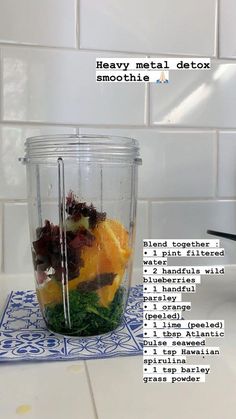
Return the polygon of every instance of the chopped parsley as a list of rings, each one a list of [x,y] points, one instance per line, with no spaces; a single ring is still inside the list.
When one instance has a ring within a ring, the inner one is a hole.
[[[54,331],[54,332],[66,335],[91,336],[106,333],[115,329],[121,322],[123,314],[124,300],[124,288],[120,287],[117,291],[113,300],[107,308],[100,305],[98,296],[96,292],[81,292],[77,290],[73,290],[69,292],[70,309],[71,329],[68,329],[65,324],[63,305],[62,303],[58,304],[50,305],[45,308],[45,318],[48,328]]]

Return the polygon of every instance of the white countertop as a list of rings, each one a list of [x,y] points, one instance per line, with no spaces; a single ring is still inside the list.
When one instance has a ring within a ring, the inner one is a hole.
[[[0,363],[0,419],[15,419],[21,417],[29,419],[95,419],[172,419],[233,419],[236,415],[236,364],[235,360],[236,342],[236,268],[229,268],[223,277],[203,278],[196,294],[187,294],[185,300],[192,301],[192,310],[187,317],[194,319],[220,319],[225,320],[225,338],[209,340],[208,346],[220,346],[222,354],[218,357],[200,358],[192,358],[192,363],[206,363],[211,365],[211,372],[206,377],[206,383],[196,384],[142,384],[142,357],[140,356],[93,360],[82,362],[68,361],[70,362],[8,363]],[[33,278],[25,277],[1,276],[0,281],[1,290],[0,299],[0,310],[2,309],[8,292],[13,289],[33,289]],[[20,408],[25,404],[27,412],[23,413]]]

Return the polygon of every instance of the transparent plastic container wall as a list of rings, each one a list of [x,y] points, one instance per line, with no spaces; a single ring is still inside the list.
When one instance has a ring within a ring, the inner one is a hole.
[[[84,135],[28,137],[25,144],[25,156],[20,160],[26,165],[30,236],[37,296],[46,325],[51,331],[65,335],[78,336],[89,336],[103,334],[117,328],[122,321],[127,301],[131,278],[136,222],[138,167],[141,163],[138,142],[132,138]]]

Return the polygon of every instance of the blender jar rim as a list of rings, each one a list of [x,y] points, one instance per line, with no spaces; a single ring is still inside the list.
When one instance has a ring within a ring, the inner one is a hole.
[[[139,148],[138,141],[129,137],[114,135],[77,134],[60,134],[56,135],[46,135],[30,137],[25,140],[25,157],[20,160],[26,163],[37,161],[39,162],[46,159],[54,160],[60,157],[64,159],[69,158],[79,159],[81,161],[95,161],[107,163],[114,163],[141,164],[142,162],[139,153]]]

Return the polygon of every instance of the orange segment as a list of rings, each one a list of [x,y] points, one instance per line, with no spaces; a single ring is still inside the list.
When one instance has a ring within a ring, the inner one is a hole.
[[[125,268],[131,253],[131,249],[129,247],[129,235],[121,223],[116,220],[107,219],[97,225],[93,231],[95,238],[92,247],[85,247],[80,254],[84,262],[84,266],[80,270],[79,276],[69,281],[69,291],[77,288],[78,284],[84,281],[92,280],[98,275],[105,273],[115,273],[116,276],[112,284],[103,287],[97,290],[102,305],[106,306],[112,301],[117,290],[120,285],[124,274]],[[57,303],[62,301],[62,297],[61,284],[54,280],[51,280],[38,289],[39,300],[44,304]]]
[[[115,220],[106,220],[98,226],[97,231],[99,238],[100,243],[102,243],[105,253],[107,257],[111,263],[112,267],[112,272],[117,273],[117,275],[113,282],[113,284],[100,288],[97,292],[100,298],[100,303],[105,306],[106,306],[112,301],[117,290],[122,280],[127,262],[131,253],[131,249],[128,247],[128,243],[129,237],[128,233],[125,229],[122,224]]]
[[[37,290],[37,295],[40,303],[43,304],[59,303],[62,299],[62,295],[61,284],[58,282],[54,280],[50,280],[50,281],[46,283],[41,287],[40,286]]]
[[[99,242],[102,243],[103,250],[108,259],[110,260],[114,268],[113,272],[117,272],[122,266],[124,262],[123,260],[122,249],[119,241],[116,237],[114,233],[107,223],[103,222],[97,231]]]
[[[116,292],[119,287],[123,277],[124,271],[119,274],[117,274],[112,284],[113,285],[108,285],[103,287],[96,291],[99,296],[101,305],[106,306],[107,306],[112,302]]]
[[[128,233],[122,225],[122,224],[115,220],[110,220],[108,219],[99,225],[97,229],[97,233],[99,238],[100,244],[101,242],[103,246],[108,258],[112,261],[114,265],[118,268],[119,265],[122,266],[127,262],[127,260],[131,253],[131,249],[128,246],[128,240],[129,238]]]
[[[106,222],[106,223],[112,230],[118,240],[119,240],[121,248],[129,247],[128,246],[129,240],[129,236],[128,231],[124,228],[122,224],[116,220],[111,219],[107,219]]]

